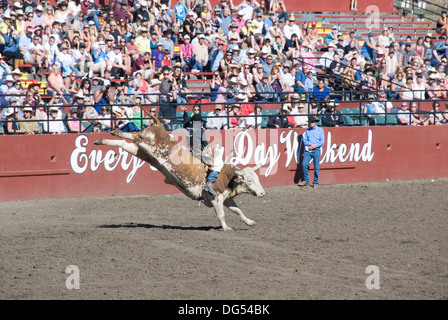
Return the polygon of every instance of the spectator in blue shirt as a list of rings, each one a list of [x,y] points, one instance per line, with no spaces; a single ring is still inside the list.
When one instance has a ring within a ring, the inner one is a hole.
[[[186,4],[185,6],[184,0],[177,0],[177,4],[175,5],[173,10],[175,14],[176,18],[176,23],[178,27],[182,26],[186,18],[186,14],[188,10]]]
[[[302,166],[304,177],[303,181],[298,184],[300,187],[309,186],[314,187],[318,185],[319,173],[320,166],[321,148],[323,146],[325,138],[323,129],[318,126],[319,119],[315,116],[311,116],[309,121],[310,127],[303,133],[302,140],[305,149],[303,155]],[[310,160],[313,160],[314,164],[314,176],[312,185],[309,184],[309,180],[310,181],[308,172]]]
[[[438,68],[441,63],[441,59],[445,56],[446,58],[448,55],[448,38],[446,38],[445,41],[442,41],[437,44],[433,51],[431,62],[431,65],[436,68]]]
[[[266,17],[263,22],[263,27],[262,34],[265,35],[267,34],[267,30],[272,26],[274,22],[278,20],[277,15],[276,17],[275,12],[271,11],[269,13],[269,17]]]
[[[312,71],[308,71],[306,75],[307,76],[305,80],[305,92],[312,92],[314,87],[313,82],[313,73]]]
[[[3,34],[3,37],[5,41],[3,52],[3,55],[9,58],[14,59],[23,59],[23,55],[19,50],[19,37],[15,34],[13,26],[9,26],[7,32]]]
[[[307,78],[306,73],[307,73],[309,69],[308,65],[304,64],[301,70],[299,69],[297,72],[295,79],[294,91],[298,92],[301,97],[303,92],[305,92],[305,82]]]
[[[375,97],[373,95],[369,95],[368,100],[369,98],[369,103],[368,103],[363,106],[363,113],[367,115],[368,119],[369,126],[373,126],[376,125],[376,121],[375,117],[376,107],[374,103],[373,102],[375,101]]]
[[[31,45],[32,41],[33,31],[33,27],[29,25],[26,29],[26,32],[20,36],[19,41],[19,49],[22,54],[24,54],[29,46]]]
[[[222,15],[221,16],[221,29],[226,37],[229,31],[229,26],[232,22],[233,18],[231,15],[230,9],[227,6],[223,11]]]
[[[325,98],[330,96],[330,92],[329,88],[325,86],[325,84],[323,80],[319,80],[317,86],[314,86],[313,90],[313,96],[319,101],[324,100]]]

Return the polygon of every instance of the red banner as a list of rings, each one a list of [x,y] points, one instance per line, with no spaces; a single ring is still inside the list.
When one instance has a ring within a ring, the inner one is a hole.
[[[97,146],[92,143],[99,138],[116,139],[112,135],[103,133],[80,135],[71,134],[55,135],[0,136],[0,144],[2,155],[0,162],[0,201],[7,201],[25,199],[71,197],[92,197],[118,195],[164,194],[178,192],[176,188],[164,183],[164,176],[148,164],[115,147]],[[322,149],[320,183],[325,184],[393,180],[394,179],[427,179],[441,177],[448,177],[448,155],[446,151],[448,140],[448,131],[445,126],[417,127],[392,127],[324,128],[326,141]],[[263,165],[259,172],[261,182],[264,187],[295,184],[303,176],[300,164],[302,146],[301,141],[302,129],[257,130],[237,131],[206,131],[210,144],[224,146],[225,150],[224,157],[225,161],[243,167],[249,165]],[[185,144],[185,136],[180,132],[174,132],[173,136],[181,142]]]

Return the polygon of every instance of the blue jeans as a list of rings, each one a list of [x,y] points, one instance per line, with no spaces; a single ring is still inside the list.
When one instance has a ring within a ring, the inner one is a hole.
[[[204,68],[203,63],[202,61],[195,61],[193,66],[192,69],[197,69],[202,73]]]
[[[84,17],[84,21],[88,21],[93,20],[97,29],[97,30],[101,30],[101,24],[99,20],[98,15],[101,11],[97,11],[97,13],[92,17],[86,16]]]
[[[362,53],[362,55],[368,62],[372,62],[376,61],[377,58],[376,53],[375,51],[372,51],[372,55],[371,55],[367,52]]]
[[[320,165],[321,149],[317,148],[309,151],[305,150],[303,154],[302,167],[303,168],[304,180],[307,183],[309,183],[309,173],[308,175],[309,164],[311,160],[312,159],[314,163],[314,175],[313,184],[316,185],[318,184],[319,173],[320,169]]]
[[[182,71],[185,72],[187,72],[187,68],[188,66],[191,70],[192,69],[194,64],[195,64],[195,60],[193,55],[191,58],[186,57],[185,59],[184,57],[185,64],[186,65],[182,67]]]
[[[283,19],[284,19],[285,23],[287,21],[288,15],[286,12],[282,12],[278,14],[277,17],[279,21]]]
[[[219,172],[214,170],[212,171],[211,171],[208,177],[207,181],[212,183],[215,182],[219,175]]]
[[[180,96],[178,92],[178,94],[176,102],[178,104],[185,104],[187,103],[186,99]]]

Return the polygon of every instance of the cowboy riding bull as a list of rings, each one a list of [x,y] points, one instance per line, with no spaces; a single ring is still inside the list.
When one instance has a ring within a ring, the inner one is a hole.
[[[229,164],[224,164],[217,179],[213,184],[213,188],[216,193],[213,198],[206,190],[208,166],[192,154],[189,150],[173,140],[165,130],[159,119],[147,112],[155,123],[140,132],[132,133],[117,131],[110,132],[115,136],[131,140],[131,142],[124,140],[111,140],[102,138],[94,142],[98,145],[106,145],[119,147],[131,154],[149,163],[165,176],[165,183],[172,184],[192,200],[202,200],[207,207],[213,207],[220,221],[224,231],[233,230],[225,222],[224,206],[233,212],[238,214],[247,225],[253,226],[256,222],[246,217],[233,199],[238,194],[248,193],[261,198],[266,194],[255,172],[260,166],[242,168]]]

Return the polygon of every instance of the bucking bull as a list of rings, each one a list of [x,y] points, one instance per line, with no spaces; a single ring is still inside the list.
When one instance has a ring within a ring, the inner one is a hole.
[[[225,222],[224,206],[240,216],[247,225],[252,226],[257,223],[246,217],[233,199],[237,195],[247,193],[260,197],[266,194],[255,172],[260,166],[242,168],[229,164],[225,164],[213,185],[216,195],[213,199],[203,188],[207,182],[207,175],[208,167],[200,160],[193,156],[189,150],[170,137],[159,120],[151,114],[147,112],[155,123],[141,132],[129,133],[118,131],[110,132],[115,136],[131,140],[131,142],[124,140],[111,140],[102,138],[94,142],[98,145],[106,145],[119,147],[131,154],[149,163],[165,176],[165,183],[172,184],[192,200],[202,200],[207,207],[213,207],[220,221],[224,231],[233,230]]]

